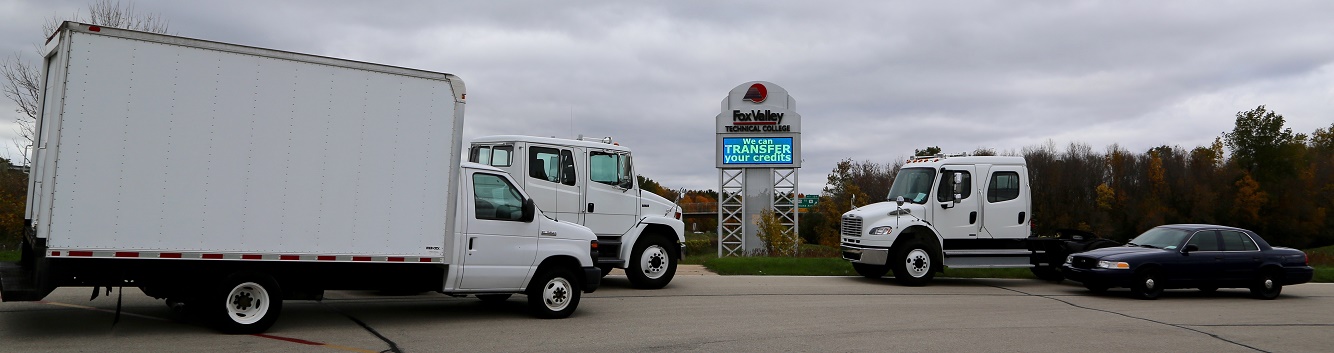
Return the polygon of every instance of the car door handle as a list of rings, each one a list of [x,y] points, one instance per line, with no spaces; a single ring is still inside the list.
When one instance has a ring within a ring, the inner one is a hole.
[[[542,236],[556,236],[557,234],[557,232],[553,231],[544,230],[540,232]]]

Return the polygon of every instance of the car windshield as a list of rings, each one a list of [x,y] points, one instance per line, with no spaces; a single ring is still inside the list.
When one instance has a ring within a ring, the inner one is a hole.
[[[899,196],[903,197],[905,201],[920,204],[925,203],[932,189],[936,172],[931,168],[903,168],[896,176],[887,197],[890,200],[896,200]]]
[[[1130,241],[1127,245],[1149,247],[1168,249],[1176,249],[1191,233],[1187,231],[1178,229],[1158,227],[1148,230]]]

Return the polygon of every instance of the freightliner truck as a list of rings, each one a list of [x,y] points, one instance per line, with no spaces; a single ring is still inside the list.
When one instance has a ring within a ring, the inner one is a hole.
[[[917,157],[908,160],[894,179],[886,201],[859,207],[843,214],[840,220],[841,248],[844,259],[849,261],[860,275],[870,278],[878,278],[892,272],[895,280],[903,285],[924,285],[945,268],[1030,268],[1040,279],[1061,280],[1059,268],[1070,253],[1118,244],[1089,233],[1067,230],[1055,236],[1036,236],[1031,234],[1032,200],[1027,165],[1022,157],[998,156],[971,156],[958,154]]]
[[[33,150],[21,262],[0,263],[0,297],[6,302],[41,300],[58,287],[134,288],[198,314],[228,333],[262,333],[276,321],[285,300],[320,300],[325,290],[435,291],[496,301],[524,293],[534,315],[545,318],[566,318],[578,307],[581,293],[594,291],[600,282],[595,235],[586,227],[545,217],[515,179],[495,167],[463,162],[464,83],[453,75],[208,41],[67,22],[48,40],[37,136]]]
[[[630,149],[615,142],[609,137],[596,140],[551,138],[511,135],[479,137],[472,141],[469,156],[470,161],[494,166],[515,175],[523,187],[536,201],[539,207],[557,219],[585,225],[598,235],[601,257],[596,261],[604,276],[614,268],[623,269],[634,287],[647,289],[657,289],[666,286],[673,278],[682,253],[684,226],[680,207],[673,202],[640,188],[633,167]]]

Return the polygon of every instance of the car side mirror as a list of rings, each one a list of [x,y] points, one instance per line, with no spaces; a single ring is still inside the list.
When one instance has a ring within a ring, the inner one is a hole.
[[[1184,254],[1188,254],[1192,252],[1199,251],[1199,249],[1198,245],[1194,244],[1187,244],[1182,250],[1183,255]]]
[[[531,199],[525,199],[522,205],[522,212],[521,216],[520,221],[525,222],[532,222],[535,217],[536,209],[534,201]]]

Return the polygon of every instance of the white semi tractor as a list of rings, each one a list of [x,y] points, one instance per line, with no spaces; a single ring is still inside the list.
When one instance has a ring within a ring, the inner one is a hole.
[[[682,253],[684,238],[684,224],[680,207],[673,202],[640,188],[632,165],[631,150],[607,138],[596,140],[550,138],[527,136],[504,135],[475,138],[471,143],[469,160],[497,167],[518,177],[522,186],[536,201],[539,207],[555,218],[588,226],[598,235],[601,256],[597,262],[604,276],[614,268],[623,268],[634,287],[649,289],[663,288],[672,280]]]
[[[1032,205],[1031,190],[1026,162],[1022,157],[994,156],[968,156],[960,154],[917,157],[908,160],[894,179],[886,201],[859,207],[843,214],[840,220],[842,254],[860,275],[870,278],[879,278],[891,272],[897,282],[907,285],[924,285],[945,268],[1030,268],[1040,279],[1055,280],[1062,278],[1059,268],[1069,253],[1118,244],[1083,232],[1069,231],[1053,236],[1034,236],[1031,230]]]
[[[565,318],[577,308],[582,292],[592,292],[600,284],[596,236],[586,227],[545,217],[516,181],[498,168],[463,162],[464,83],[453,75],[208,41],[65,22],[46,44],[45,73],[31,173],[21,262],[0,264],[0,296],[5,302],[41,300],[58,287],[135,288],[204,316],[225,333],[261,333],[276,321],[284,300],[320,300],[325,290],[435,291],[496,301],[524,293],[536,317]]]

